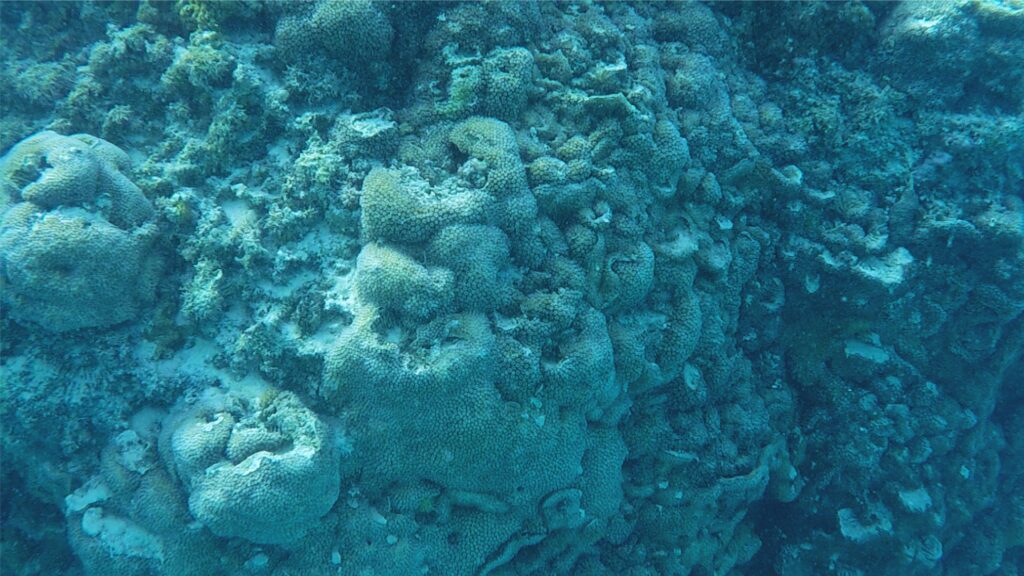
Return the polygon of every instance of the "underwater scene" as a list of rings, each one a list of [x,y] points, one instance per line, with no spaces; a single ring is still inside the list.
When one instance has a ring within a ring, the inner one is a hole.
[[[1020,576],[1024,567],[1024,4],[1019,0],[737,2],[152,0],[110,1],[0,1],[0,572],[5,576]]]

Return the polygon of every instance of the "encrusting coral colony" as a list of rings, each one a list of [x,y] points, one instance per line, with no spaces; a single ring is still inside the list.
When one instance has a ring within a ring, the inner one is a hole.
[[[0,426],[2,441],[0,572],[13,575],[150,576],[260,575],[443,576],[1019,575],[1024,558],[1024,4],[983,0],[889,3],[431,2],[179,0],[172,2],[5,2],[0,5]]]

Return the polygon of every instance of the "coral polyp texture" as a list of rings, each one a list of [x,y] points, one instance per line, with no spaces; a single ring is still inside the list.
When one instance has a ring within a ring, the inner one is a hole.
[[[339,451],[334,432],[310,411],[290,392],[265,391],[249,397],[208,390],[191,406],[179,407],[164,423],[161,449],[168,467],[178,478],[189,493],[189,509],[196,518],[218,536],[237,537],[264,544],[280,544],[295,540],[331,509],[338,497],[340,486]]]
[[[15,2],[0,6],[0,574],[83,576],[535,576],[674,575],[1017,576],[1024,567],[1024,8],[1014,1],[788,3],[262,1]]]
[[[115,145],[90,135],[61,136],[49,130],[22,140],[0,159],[0,175],[3,179],[0,206],[7,204],[0,222],[0,258],[4,288],[3,301],[12,319],[37,325],[46,331],[61,332],[92,327],[104,327],[133,319],[141,305],[152,300],[160,262],[152,247],[157,235],[153,207],[143,193],[123,172],[131,167],[128,155]]]

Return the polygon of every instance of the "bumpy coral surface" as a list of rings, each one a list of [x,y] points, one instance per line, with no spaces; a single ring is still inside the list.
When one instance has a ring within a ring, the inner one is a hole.
[[[55,332],[107,326],[134,318],[140,305],[152,299],[158,263],[151,249],[156,234],[151,203],[124,173],[131,166],[127,154],[109,142],[85,134],[67,138],[47,130],[21,141],[0,159],[0,176],[3,180],[3,203],[8,205],[0,221],[0,256],[5,287],[3,300],[12,318]]]
[[[229,394],[213,389],[204,392],[193,404],[180,407],[164,424],[161,450],[167,465],[189,493],[189,511],[218,536],[239,537],[261,544],[286,543],[300,537],[332,508],[340,492],[339,451],[334,432],[322,422],[292,393],[267,390],[249,395]]]
[[[731,3],[574,1],[386,2],[373,0],[112,2],[15,2],[0,5],[0,92],[0,573],[99,576],[347,575],[548,576],[556,575],[1015,576],[1024,564],[1024,8],[1012,1]]]

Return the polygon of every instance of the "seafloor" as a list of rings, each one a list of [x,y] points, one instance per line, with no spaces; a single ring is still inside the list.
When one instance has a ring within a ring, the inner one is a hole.
[[[1024,5],[1015,1],[727,3],[228,1],[180,0],[173,2],[0,2],[0,420],[2,447],[0,570],[4,575],[135,576],[559,576],[919,576],[1019,576],[1024,557]]]

